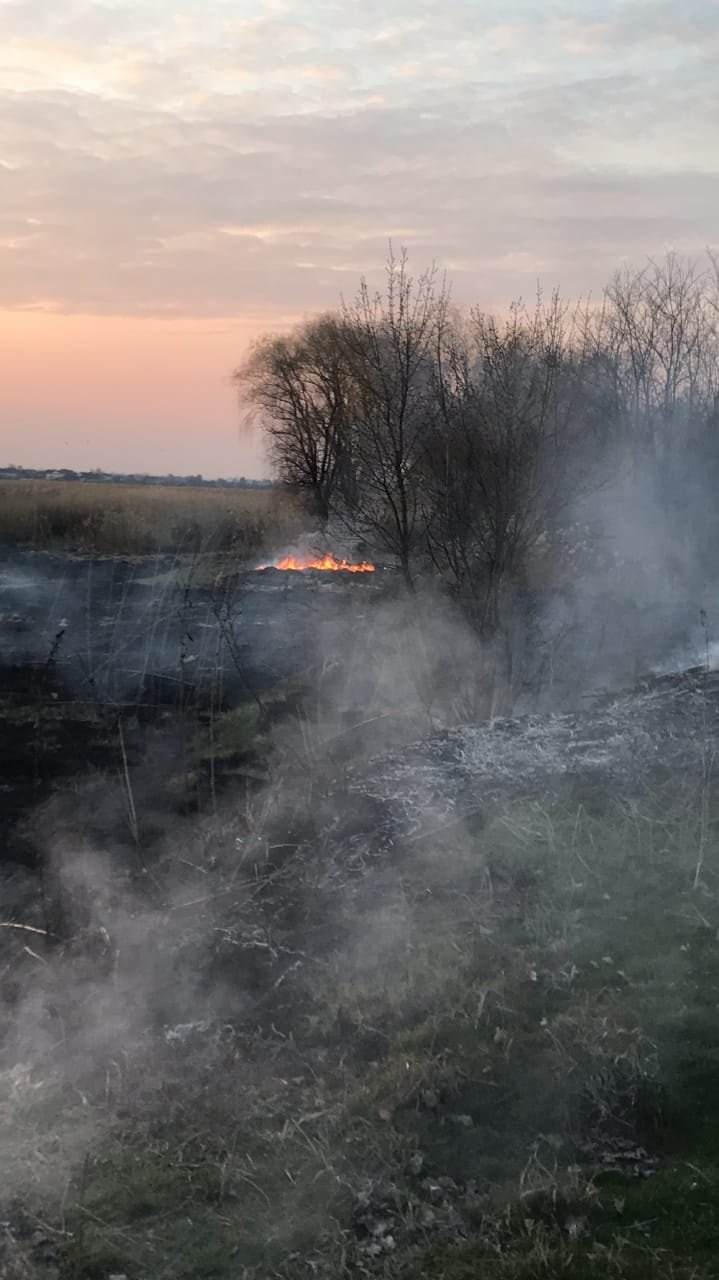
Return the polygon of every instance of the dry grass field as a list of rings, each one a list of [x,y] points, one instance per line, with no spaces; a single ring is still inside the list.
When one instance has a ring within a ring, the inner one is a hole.
[[[164,552],[230,551],[250,557],[261,549],[289,541],[304,521],[298,504],[286,493],[273,489],[243,489],[130,485],[52,480],[0,480],[0,544],[105,555],[143,555]]]

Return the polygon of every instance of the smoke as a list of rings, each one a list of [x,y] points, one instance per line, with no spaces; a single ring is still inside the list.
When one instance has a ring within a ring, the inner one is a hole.
[[[22,928],[2,931],[6,1129],[12,1149],[24,1150],[24,1127],[37,1106],[47,1107],[50,1129],[63,1122],[66,1092],[88,1099],[84,1132],[88,1151],[114,1124],[113,1108],[104,1102],[120,1063],[132,1059],[134,1071],[162,1080],[168,1054],[197,1040],[218,1051],[218,1027],[243,1023],[249,1016],[271,1026],[312,964],[330,962],[350,976],[383,963],[408,944],[411,917],[390,871],[364,886],[363,873],[378,826],[392,824],[386,809],[350,789],[364,762],[474,714],[480,651],[470,630],[430,592],[415,600],[387,599],[337,583],[341,608],[327,607],[327,590],[276,624],[296,641],[295,618],[303,616],[303,662],[294,665],[307,684],[302,713],[268,725],[273,747],[271,776],[264,787],[240,794],[226,787],[213,808],[178,819],[171,782],[188,765],[178,746],[151,726],[126,743],[131,753],[126,769],[116,746],[114,769],[87,774],[57,787],[22,826],[23,841],[33,850],[37,874],[27,872],[21,888],[12,869],[4,867],[6,911]],[[74,624],[85,605],[82,591],[29,575],[22,581],[51,632],[60,609]],[[57,662],[72,684],[75,656]],[[269,607],[283,612],[287,604],[280,589]],[[68,1172],[78,1157],[78,1141],[67,1154]],[[18,1137],[11,1139],[12,1113],[17,1102]],[[161,637],[154,659],[158,666],[168,641]],[[308,938],[317,954],[305,955]]]
[[[577,549],[576,527],[588,530],[580,582],[544,592],[492,645],[482,643],[457,606],[433,583],[421,583],[414,597],[400,593],[391,572],[371,582],[296,578],[271,588],[250,576],[223,587],[220,609],[215,585],[172,580],[163,565],[128,574],[86,566],[65,578],[35,567],[5,572],[4,617],[26,610],[32,619],[21,641],[3,627],[3,663],[44,662],[62,620],[66,633],[52,666],[75,698],[93,688],[97,704],[139,703],[148,676],[180,678],[195,690],[223,686],[212,715],[256,695],[269,763],[261,783],[237,766],[212,793],[189,786],[193,801],[179,817],[176,791],[197,768],[195,727],[184,702],[168,704],[174,717],[169,735],[160,720],[134,725],[131,706],[121,750],[111,718],[112,767],[65,782],[35,807],[23,829],[38,871],[3,868],[7,921],[24,927],[0,931],[3,1035],[0,1081],[5,1190],[59,1220],[82,1220],[87,1170],[120,1142],[169,1143],[173,1125],[202,1139],[247,1187],[261,1175],[226,1142],[230,1091],[249,1153],[292,1133],[281,1200],[275,1183],[261,1184],[273,1218],[284,1203],[300,1203],[302,1117],[325,1116],[323,1136],[312,1130],[312,1178],[328,1167],[353,1190],[373,1162],[332,1125],[340,1104],[322,1097],[321,1073],[344,1078],[347,1057],[380,1072],[397,1027],[403,1026],[404,1077],[389,1079],[389,1112],[419,1097],[419,1111],[435,1114],[426,1054],[415,1049],[410,1034],[442,1000],[448,974],[458,964],[457,1002],[468,953],[491,939],[502,894],[515,915],[540,893],[530,856],[538,819],[531,806],[502,808],[492,787],[477,784],[504,750],[498,739],[461,737],[457,727],[515,713],[562,710],[584,689],[698,657],[715,667],[719,646],[692,543],[678,545],[653,486],[632,475],[583,503],[567,536]],[[530,779],[537,754],[560,772],[566,738],[543,740],[539,732],[506,754],[505,786]],[[501,860],[509,829],[523,851],[522,867]],[[466,1129],[467,1113],[457,1105],[446,1124]],[[496,997],[477,986],[473,998],[480,1011]]]
[[[536,613],[535,658],[538,674],[529,704],[546,709],[575,706],[584,693],[601,688],[618,689],[651,672],[666,673],[698,666],[713,668],[719,631],[716,572],[711,551],[716,535],[713,505],[706,491],[711,481],[703,474],[703,459],[699,454],[693,462],[664,459],[660,468],[616,450],[610,468],[605,464],[594,488],[571,506],[565,524],[540,550],[539,564],[542,580],[549,579],[538,594]]]

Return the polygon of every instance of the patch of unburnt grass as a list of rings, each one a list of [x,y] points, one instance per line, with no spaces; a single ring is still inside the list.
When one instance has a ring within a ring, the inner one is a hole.
[[[518,1081],[540,1110],[545,1145],[535,1143],[540,1200],[553,1209],[536,1216],[536,1195],[528,1196],[521,1177],[515,1182],[514,1209],[503,1214],[498,1199],[510,1203],[510,1179],[500,1189],[497,1178],[469,1243],[429,1249],[405,1274],[461,1280],[476,1276],[581,1278],[611,1274],[633,1280],[655,1277],[708,1277],[714,1273],[719,1222],[716,1207],[719,1100],[717,1061],[719,956],[716,899],[708,884],[715,875],[715,839],[699,893],[692,886],[701,825],[686,779],[662,780],[639,796],[595,795],[592,816],[561,804],[538,808],[512,825],[544,846],[544,892],[533,921],[537,942],[529,989],[516,970],[502,1000],[511,1010],[499,1035],[512,1037],[502,1083],[515,1089],[518,1060],[527,1064]],[[582,1197],[567,1194],[574,1170],[587,1179]],[[539,1025],[553,1045],[552,1052],[527,1028],[540,1012]],[[498,1115],[516,1112],[516,1095],[498,1097]],[[522,1138],[532,1145],[531,1119]],[[499,1139],[500,1152],[519,1158]],[[449,1043],[446,1028],[438,1040]]]

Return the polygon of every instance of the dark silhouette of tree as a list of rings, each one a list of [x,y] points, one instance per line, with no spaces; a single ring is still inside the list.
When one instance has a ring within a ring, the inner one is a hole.
[[[335,316],[327,315],[306,322],[291,334],[265,337],[256,344],[247,360],[233,375],[241,398],[259,419],[277,476],[286,484],[308,496],[312,512],[325,525],[328,519],[335,489],[341,478],[350,419],[348,398],[351,381],[344,344],[339,339],[341,324]]]
[[[386,291],[372,294],[364,280],[353,303],[342,306],[341,338],[352,380],[352,421],[351,444],[353,500],[349,515],[352,528],[373,540],[384,552],[397,557],[406,585],[413,586],[413,556],[424,543],[425,509],[423,485],[425,455],[437,414],[434,368],[437,348],[447,319],[448,291],[432,268],[415,280],[409,273],[404,251],[398,258],[391,253],[386,266]]]

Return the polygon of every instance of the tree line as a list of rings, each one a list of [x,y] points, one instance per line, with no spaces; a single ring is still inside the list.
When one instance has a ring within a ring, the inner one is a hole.
[[[10,465],[0,468],[0,479],[41,480],[56,480],[76,482],[112,484],[133,486],[215,488],[267,489],[273,487],[272,480],[245,478],[247,477],[206,479],[200,474],[185,476],[177,476],[173,474],[156,475],[145,473],[117,473],[104,471],[99,468],[81,471],[68,468],[27,468],[20,466]]]
[[[669,508],[682,506],[699,483],[702,501],[719,474],[719,269],[711,254],[703,264],[670,253],[641,267],[618,270],[598,301],[571,306],[559,293],[513,304],[501,319],[475,307],[463,312],[453,306],[447,280],[432,267],[414,279],[404,253],[388,257],[384,290],[372,293],[364,280],[355,299],[286,333],[262,338],[233,376],[241,399],[262,425],[278,480],[307,496],[309,510],[324,525],[335,520],[399,565],[407,586],[413,589],[418,573],[432,571],[448,584],[481,635],[497,630],[506,588],[523,584],[533,549],[557,528],[581,495],[606,481],[621,467],[645,475]]]

